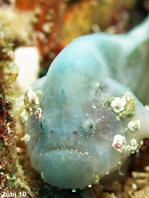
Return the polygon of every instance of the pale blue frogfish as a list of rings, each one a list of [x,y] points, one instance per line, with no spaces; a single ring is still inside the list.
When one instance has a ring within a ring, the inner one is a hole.
[[[147,17],[144,22],[127,33],[119,35],[113,35],[106,33],[95,33],[88,35],[82,36],[76,39],[62,50],[52,63],[46,76],[38,80],[29,88],[25,96],[26,110],[28,117],[26,133],[28,137],[27,146],[32,165],[42,176],[45,181],[54,186],[61,188],[72,189],[83,188],[89,185],[98,183],[101,178],[120,167],[130,154],[137,151],[143,139],[149,137],[149,108],[145,105],[149,104],[149,17]]]

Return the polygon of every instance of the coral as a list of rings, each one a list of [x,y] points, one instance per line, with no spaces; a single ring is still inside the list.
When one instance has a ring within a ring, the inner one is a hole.
[[[100,178],[119,168],[131,153],[137,152],[142,139],[149,137],[147,121],[149,117],[149,113],[145,107],[141,102],[145,104],[148,102],[149,98],[147,94],[148,86],[148,80],[144,81],[144,77],[148,74],[147,70],[148,66],[149,20],[149,16],[141,25],[126,34],[120,35],[112,35],[104,33],[100,33],[84,36],[77,39],[65,48],[56,58],[53,62],[46,76],[35,83],[28,91],[26,97],[26,102],[29,119],[27,130],[29,137],[27,143],[33,167],[40,172],[44,180],[57,187],[74,189],[81,188],[94,183],[98,183]],[[136,88],[141,81],[142,83],[141,91]],[[132,80],[135,74],[135,81]]]
[[[32,198],[36,197],[40,185],[40,180],[38,175],[30,166],[27,154],[26,153],[25,146],[23,146],[20,137],[20,135],[17,130],[18,125],[17,120],[18,115],[21,111],[22,105],[19,100],[17,100],[16,96],[19,93],[15,89],[15,80],[18,75],[18,68],[14,62],[14,58],[13,45],[11,42],[6,39],[5,33],[0,32],[0,198],[3,193],[3,197],[14,197],[21,198],[21,193],[25,193],[25,197],[28,198],[32,197]],[[25,172],[27,166],[29,171],[27,175]],[[26,163],[22,160],[26,159]]]
[[[13,44],[6,39],[5,33],[0,32],[0,198],[3,194],[4,197],[15,197],[20,198],[19,193],[25,193],[27,198],[34,197],[38,190],[36,190],[36,186],[39,186],[34,171],[30,171],[34,173],[34,178],[36,182],[34,189],[34,192],[30,190],[31,186],[24,174],[24,169],[21,165],[21,158],[20,154],[22,154],[23,149],[19,149],[17,144],[19,136],[16,132],[16,124],[19,108],[20,103],[16,104],[18,102],[15,97],[17,94],[15,88],[14,90],[15,85],[14,83],[16,78],[18,75],[18,68],[14,62]],[[24,159],[25,154],[21,155]],[[31,174],[27,177],[29,178],[32,176]],[[33,178],[32,181],[32,187],[33,185]],[[18,158],[19,155],[19,160]]]
[[[15,175],[17,167],[17,156],[15,148],[16,148],[15,133],[15,126],[14,115],[12,112],[13,99],[12,95],[13,93],[12,88],[12,84],[16,78],[18,73],[18,69],[14,62],[13,52],[12,48],[12,44],[9,42],[7,40],[2,32],[0,32],[0,188],[1,192],[13,192],[13,188],[15,187],[15,181],[16,177]]]
[[[3,31],[10,40],[19,42],[23,44],[27,44],[32,43],[33,37],[33,28],[32,23],[33,13],[29,12],[25,12],[23,13],[18,10],[15,10],[15,9],[11,7],[7,7],[3,6],[4,7],[0,7],[0,16],[1,20],[0,27],[0,31]]]
[[[117,1],[113,0],[112,1],[90,0],[84,0],[70,1],[62,0],[56,1],[42,0],[35,0],[31,2],[28,0],[25,1],[21,0],[15,0],[15,7],[25,13],[28,11],[33,11],[33,18],[32,20],[39,48],[42,55],[44,59],[42,64],[47,67],[59,52],[68,44],[75,38],[88,33],[95,32],[106,29],[110,25],[114,25],[123,20],[123,27],[122,25],[114,32],[122,32],[126,27],[128,15],[127,11],[132,9],[135,3],[131,0],[125,0],[125,2],[121,0]]]

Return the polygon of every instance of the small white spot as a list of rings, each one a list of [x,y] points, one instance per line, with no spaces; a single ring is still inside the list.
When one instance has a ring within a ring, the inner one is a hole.
[[[22,141],[27,142],[30,140],[31,136],[29,134],[25,134],[23,138],[21,138]]]
[[[96,106],[95,105],[91,106],[95,109],[96,109]]]
[[[129,101],[131,101],[129,100],[133,99],[133,97],[128,91],[124,96],[128,102]]]
[[[145,105],[145,107],[147,110],[148,112],[149,110],[149,106],[147,105]]]
[[[140,127],[141,126],[141,122],[138,118],[137,120],[131,121],[129,122],[127,126],[129,127],[127,128],[133,132],[137,131]]]
[[[141,140],[140,143],[141,147],[144,143],[143,140]]]
[[[72,189],[72,192],[75,193],[76,193],[76,189]]]
[[[119,98],[121,97],[115,97],[111,103],[111,106],[113,110],[115,113],[119,113],[119,112],[123,111],[126,104],[126,98],[125,97]]]
[[[139,189],[138,188],[136,183],[133,183],[132,185],[132,189],[135,190]]]
[[[98,81],[96,84],[97,89],[100,85],[100,83]]]
[[[97,184],[99,183],[99,179],[100,179],[98,175],[95,175],[94,179],[94,183]]]
[[[88,185],[89,188],[93,187],[91,186],[93,185]]]
[[[132,146],[136,145],[137,143],[136,139],[132,139],[130,142]]]
[[[29,103],[32,104],[32,103],[35,104],[39,104],[39,100],[35,91],[33,91],[32,87],[29,87],[28,92],[27,90],[27,95]]]
[[[52,22],[48,22],[44,24],[42,28],[45,33],[50,33],[52,29],[53,25],[53,23]]]
[[[137,139],[132,139],[130,142],[130,148],[132,153],[136,152],[137,148],[138,148],[138,144],[136,140]]]
[[[22,123],[26,123],[28,121],[29,115],[29,114],[26,110],[25,108],[22,113],[20,115],[21,121]]]
[[[126,141],[125,137],[121,135],[117,134],[119,135],[115,135],[114,138],[112,145],[113,148],[120,153],[123,153],[121,152],[125,151]]]

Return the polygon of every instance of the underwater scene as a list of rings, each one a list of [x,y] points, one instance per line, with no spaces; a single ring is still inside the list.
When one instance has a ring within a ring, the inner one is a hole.
[[[37,0],[0,0],[0,198],[124,198],[149,198],[149,63],[149,0]]]

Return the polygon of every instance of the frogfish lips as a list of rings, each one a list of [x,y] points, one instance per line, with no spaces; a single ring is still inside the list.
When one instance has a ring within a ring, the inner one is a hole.
[[[100,168],[96,165],[99,164],[97,156],[93,155],[85,150],[69,147],[60,147],[62,146],[54,148],[48,150],[48,151],[41,153],[37,155],[33,154],[31,158],[32,163],[36,170],[40,172],[44,180],[50,182],[51,185],[61,188],[73,189],[82,188],[88,185],[98,182],[99,179],[97,171]]]

